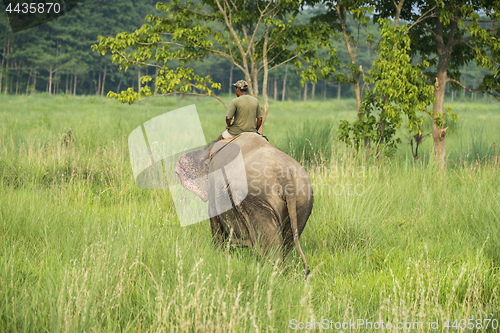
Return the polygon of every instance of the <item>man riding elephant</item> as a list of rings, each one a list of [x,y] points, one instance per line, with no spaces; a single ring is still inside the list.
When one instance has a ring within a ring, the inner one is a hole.
[[[232,100],[228,108],[226,116],[226,122],[227,126],[226,129],[218,139],[218,140],[234,138],[244,132],[252,132],[257,133],[262,124],[262,111],[259,100],[247,94],[248,85],[246,81],[240,80],[233,84],[235,88],[236,98]]]

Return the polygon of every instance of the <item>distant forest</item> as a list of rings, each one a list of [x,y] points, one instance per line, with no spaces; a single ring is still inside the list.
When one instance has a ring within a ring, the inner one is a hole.
[[[97,35],[112,36],[124,31],[131,32],[143,25],[146,14],[159,13],[154,7],[158,1],[150,0],[123,0],[117,1],[91,0],[81,0],[73,10],[53,21],[18,33],[12,33],[5,12],[4,4],[0,1],[0,93],[5,94],[31,94],[35,92],[46,92],[50,94],[95,95],[105,96],[109,90],[118,91],[133,87],[137,89],[141,75],[148,75],[146,68],[123,71],[118,71],[118,66],[112,63],[110,56],[103,56],[91,50],[91,45],[97,43]],[[270,98],[281,100],[284,93],[286,100],[299,100],[319,98],[350,98],[354,96],[352,85],[341,86],[337,83],[322,81],[302,87],[300,83],[300,77],[293,66],[280,68],[270,73],[268,92]],[[243,78],[238,71],[222,58],[211,57],[203,62],[191,64],[198,74],[204,76],[209,75],[217,82],[221,83],[222,89],[219,94],[229,93],[230,87],[230,80],[235,81]],[[375,56],[368,44],[359,44],[357,61],[365,70],[370,68]],[[477,87],[481,81],[484,71],[473,65],[463,71],[463,78],[466,84]],[[348,64],[348,56],[343,41],[339,39],[337,49],[340,58],[344,64]],[[373,23],[368,32],[378,37],[377,26]],[[315,10],[303,11],[302,19],[306,20]],[[457,96],[471,98],[471,93],[460,92]],[[286,87],[282,87],[286,71]],[[361,40],[368,33],[361,31]]]

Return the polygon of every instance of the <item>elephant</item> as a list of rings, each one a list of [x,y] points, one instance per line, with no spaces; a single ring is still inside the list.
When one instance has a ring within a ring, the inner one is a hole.
[[[199,196],[204,202],[208,201],[208,207],[213,240],[216,245],[223,245],[229,241],[231,245],[239,247],[250,247],[258,250],[265,256],[273,249],[278,249],[284,260],[295,245],[302,259],[307,276],[309,271],[306,259],[300,245],[299,238],[304,229],[313,207],[313,192],[309,178],[303,167],[294,159],[270,143],[257,133],[246,132],[228,141],[211,142],[206,148],[188,152],[180,156],[175,167],[175,172],[179,178],[183,187]]]

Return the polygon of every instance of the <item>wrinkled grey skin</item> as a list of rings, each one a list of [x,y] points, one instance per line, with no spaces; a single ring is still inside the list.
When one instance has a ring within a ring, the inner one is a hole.
[[[286,257],[295,245],[304,262],[306,273],[308,273],[307,263],[299,242],[299,238],[311,213],[313,205],[313,194],[308,175],[299,163],[255,133],[243,133],[231,142],[221,142],[211,143],[206,149],[189,152],[180,157],[176,166],[176,173],[184,187],[197,195],[204,201],[209,201],[209,213],[214,244],[221,245],[230,239],[234,246],[245,246],[255,248],[265,255],[272,249],[282,250],[283,257]],[[225,169],[225,178],[213,177],[215,170]],[[235,162],[240,151],[244,165]],[[228,191],[231,198],[229,211],[225,205],[228,200]],[[230,186],[226,186],[229,178]],[[248,188],[248,195],[244,192]]]

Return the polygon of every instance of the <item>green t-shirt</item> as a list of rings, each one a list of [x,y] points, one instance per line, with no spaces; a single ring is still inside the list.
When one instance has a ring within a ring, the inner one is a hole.
[[[256,132],[256,118],[262,117],[262,112],[259,101],[255,98],[249,95],[242,95],[232,100],[228,108],[226,116],[234,119],[233,124],[228,131],[232,136],[238,135],[244,132]]]

